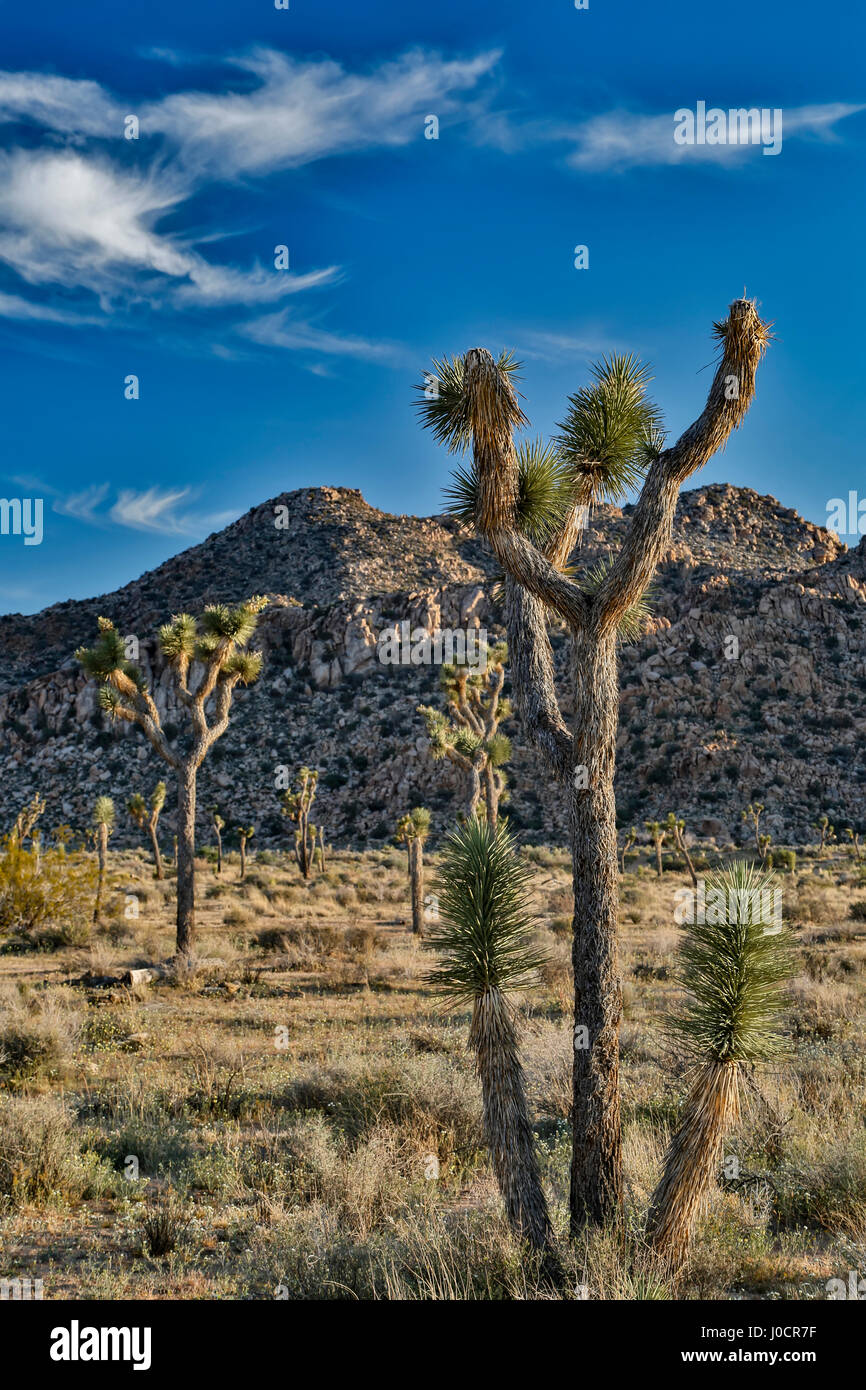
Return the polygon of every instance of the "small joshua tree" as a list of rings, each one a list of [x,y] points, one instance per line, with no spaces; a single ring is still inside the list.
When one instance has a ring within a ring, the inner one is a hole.
[[[310,879],[315,847],[315,829],[310,825],[309,818],[310,809],[315,798],[319,772],[304,766],[300,770],[296,779],[296,786],[294,790],[285,790],[283,797],[283,814],[288,816],[296,825],[294,838],[296,861],[304,879]]]
[[[637,831],[635,827],[632,827],[626,832],[621,853],[621,871],[625,875],[626,867],[626,854],[636,842],[637,838]]]
[[[707,879],[707,899],[727,904],[721,911],[706,911],[706,922],[687,924],[679,956],[679,983],[687,990],[688,1002],[683,1014],[669,1019],[670,1032],[685,1045],[697,1070],[677,1131],[669,1145],[663,1176],[652,1198],[647,1231],[652,1242],[676,1268],[685,1260],[692,1228],[718,1168],[724,1139],[739,1115],[739,1080],[743,1066],[769,1059],[780,1050],[779,1016],[784,984],[792,968],[791,937],[769,911],[775,880],[773,874],[739,861]]]
[[[424,880],[423,847],[430,830],[431,814],[426,808],[418,807],[401,817],[397,824],[395,837],[396,843],[405,843],[407,847],[412,909],[412,932],[419,936],[423,934],[423,916]]]
[[[255,835],[255,827],[251,825],[249,826],[240,826],[237,830],[239,840],[240,854],[240,866],[239,881],[244,881],[246,872],[246,853],[248,841]]]
[[[532,923],[526,892],[530,872],[519,858],[512,838],[503,822],[495,828],[476,817],[456,828],[445,840],[437,884],[438,920],[427,941],[440,956],[440,964],[431,972],[430,982],[451,1004],[472,1007],[469,1041],[481,1083],[485,1139],[512,1229],[535,1249],[544,1251],[552,1239],[547,1206],[537,1167],[511,994],[530,985],[543,959],[531,946]]]
[[[823,857],[826,847],[836,839],[835,828],[830,822],[827,814],[820,816],[814,824],[814,828],[818,830],[820,835],[819,852]]]
[[[667,817],[665,829],[670,838],[676,846],[683,858],[693,887],[696,889],[698,885],[697,876],[684,838],[685,820],[671,812]]]
[[[758,836],[758,849],[762,865],[766,865],[772,841],[772,836],[768,833],[764,833]]]
[[[667,835],[667,828],[657,821],[646,821],[645,826],[646,830],[650,837],[655,849],[657,866],[657,876],[661,879],[663,874],[662,853],[662,848]]]
[[[98,921],[101,911],[104,894],[107,868],[107,855],[108,841],[115,824],[115,808],[112,799],[107,796],[99,796],[94,803],[93,820],[98,860],[98,874],[97,889],[93,917],[94,922]]]
[[[155,869],[155,878],[159,880],[164,878],[162,859],[158,837],[158,824],[160,815],[166,799],[166,783],[159,780],[151,796],[148,827],[154,859]]]
[[[222,831],[225,827],[225,819],[219,814],[218,810],[215,806],[212,810],[212,821],[217,842],[217,860],[215,870],[216,874],[221,874],[222,866]]]
[[[502,641],[487,648],[485,670],[459,662],[442,666],[441,683],[446,699],[446,712],[424,705],[417,707],[425,722],[434,760],[447,758],[467,774],[465,814],[469,819],[477,813],[482,796],[488,820],[495,827],[506,782],[503,766],[511,756],[511,741],[499,731],[501,723],[512,716],[511,702],[502,697],[508,646]]]
[[[845,836],[850,840],[853,846],[858,863],[862,860],[862,853],[860,845],[860,832],[851,827],[847,827],[844,832]]]
[[[757,851],[762,860],[759,829],[760,825],[760,819],[765,809],[763,803],[750,803],[746,809],[742,812],[742,820],[745,822],[751,822]]]
[[[165,734],[156,704],[147,689],[142,673],[127,659],[124,642],[111,621],[99,618],[99,637],[93,648],[81,648],[75,653],[87,674],[100,683],[100,702],[111,717],[136,723],[165,762],[175,770],[178,782],[177,907],[177,955],[192,958],[195,934],[195,825],[197,773],[208,751],[227,728],[234,691],[239,684],[249,685],[260,676],[262,654],[247,649],[261,611],[268,600],[256,596],[234,607],[221,604],[207,606],[200,619],[180,613],[160,629],[159,642],[172,670],[178,699],[189,715],[192,735],[184,748],[174,748]],[[192,687],[189,680],[194,662],[200,667],[200,675]]]
[[[24,840],[29,837],[34,837],[35,828],[45,809],[45,800],[38,793],[19,811],[9,837],[9,845],[19,849],[23,848]]]

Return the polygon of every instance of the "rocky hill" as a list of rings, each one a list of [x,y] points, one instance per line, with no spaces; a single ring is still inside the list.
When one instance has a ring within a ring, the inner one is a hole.
[[[260,684],[237,694],[232,724],[200,773],[202,832],[208,808],[217,803],[227,821],[255,821],[258,844],[286,842],[275,769],[310,763],[322,770],[316,814],[334,843],[359,843],[389,835],[397,816],[413,803],[429,804],[440,827],[454,816],[460,789],[449,766],[432,763],[416,705],[437,700],[438,672],[434,666],[390,666],[377,660],[377,635],[405,619],[428,630],[481,625],[496,634],[501,620],[490,595],[497,568],[491,555],[447,518],[393,516],[370,507],[356,490],[320,488],[287,493],[255,508],[229,527],[110,595],[52,606],[38,615],[0,617],[0,825],[37,789],[47,798],[46,824],[86,825],[95,794],[110,793],[121,807],[133,791],[148,792],[165,771],[138,730],[108,726],[71,653],[94,636],[97,615],[111,616],[125,635],[135,636],[165,725],[180,738],[183,724],[152,636],[173,612],[262,592],[273,597],[256,639],[266,658]],[[767,828],[777,839],[804,840],[816,816],[825,811],[837,825],[862,822],[866,763],[866,540],[849,552],[832,534],[752,490],[715,485],[682,494],[672,543],[654,586],[654,632],[622,653],[618,802],[623,818],[638,823],[676,808],[694,829],[727,841],[741,836],[740,810],[752,798],[765,802]],[[565,841],[563,803],[513,726],[511,821],[530,839]],[[578,560],[589,562],[617,547],[630,511],[601,507],[583,539]],[[554,649],[564,672],[568,645],[565,631],[553,630]],[[116,842],[134,843],[135,834],[121,815]],[[170,786],[164,826],[173,829]]]

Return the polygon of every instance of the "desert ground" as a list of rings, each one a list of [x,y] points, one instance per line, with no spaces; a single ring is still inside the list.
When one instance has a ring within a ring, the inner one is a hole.
[[[689,883],[673,855],[659,880],[650,847],[630,852],[621,882],[624,1014],[621,1032],[626,1213],[620,1228],[567,1242],[571,1082],[571,866],[563,849],[528,848],[538,941],[548,957],[535,987],[520,1002],[522,1047],[538,1150],[563,1262],[555,1289],[522,1257],[507,1224],[482,1141],[480,1092],[467,1045],[468,1012],[445,1009],[425,981],[431,954],[411,932],[406,857],[401,849],[329,852],[324,870],[305,883],[289,853],[251,853],[243,883],[236,854],[226,855],[220,875],[209,858],[198,862],[198,953],[204,964],[192,975],[170,970],[143,984],[121,984],[125,972],[171,960],[174,947],[174,868],[159,882],[144,851],[110,851],[110,894],[99,926],[83,924],[73,941],[5,939],[0,954],[0,1267],[6,1277],[42,1278],[45,1299],[535,1299],[825,1299],[827,1282],[866,1265],[866,873],[851,847],[800,847],[795,870],[780,873],[785,917],[796,930],[798,967],[788,994],[786,1058],[750,1072],[743,1117],[725,1146],[724,1178],[714,1186],[686,1267],[676,1278],[658,1266],[642,1237],[646,1209],[688,1084],[688,1070],[662,1025],[674,998],[675,891]],[[699,872],[732,857],[707,843],[693,850]],[[436,853],[427,855],[428,890],[435,889]]]

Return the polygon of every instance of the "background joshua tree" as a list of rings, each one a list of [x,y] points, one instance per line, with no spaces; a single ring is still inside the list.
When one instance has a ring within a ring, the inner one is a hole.
[[[304,880],[310,879],[315,845],[315,828],[309,824],[309,812],[315,798],[319,772],[304,766],[300,770],[297,776],[295,790],[286,790],[283,795],[283,814],[288,816],[296,825],[294,839],[296,859]]]
[[[407,845],[412,911],[412,929],[414,934],[422,936],[424,923],[423,918],[424,880],[423,847],[430,830],[431,814],[427,808],[417,807],[399,819],[396,829],[395,840]]]
[[[35,828],[45,809],[45,800],[37,793],[19,812],[17,816],[9,837],[10,846],[21,849],[27,837],[33,837]]]
[[[667,836],[667,828],[657,821],[646,821],[645,828],[655,849],[657,868],[657,875],[661,880],[663,873],[662,848]]]
[[[164,877],[162,860],[158,837],[158,824],[160,815],[166,799],[166,783],[160,780],[152,792],[150,804],[150,813],[148,819],[148,827],[154,859],[155,869],[155,878],[160,880]]]
[[[512,838],[504,823],[495,828],[475,817],[453,830],[445,841],[437,882],[439,916],[427,943],[440,954],[440,965],[430,973],[430,981],[450,1003],[472,1007],[469,1039],[481,1083],[485,1138],[511,1227],[535,1249],[544,1250],[552,1238],[547,1206],[537,1167],[532,1130],[529,1119],[511,993],[530,984],[544,958],[531,947],[532,923],[525,888],[530,874],[519,858]]]
[[[862,853],[860,845],[860,835],[859,831],[855,831],[853,827],[847,827],[844,832],[845,836],[852,842],[858,862],[862,861]]]
[[[698,884],[696,872],[684,838],[685,820],[671,811],[667,817],[665,829],[669,837],[676,846],[683,858],[693,887],[697,888]]]
[[[239,881],[244,881],[246,872],[246,852],[248,841],[255,835],[255,827],[251,825],[249,826],[238,826],[237,831],[239,840],[240,856],[240,866]]]
[[[183,748],[174,749],[162,728],[159,712],[138,669],[126,657],[123,639],[109,619],[99,618],[99,637],[93,649],[81,648],[75,653],[87,674],[100,683],[100,702],[112,717],[138,724],[161,757],[176,771],[178,783],[177,908],[177,949],[179,956],[192,957],[195,933],[195,825],[197,772],[210,748],[227,729],[234,690],[238,684],[248,685],[260,676],[262,654],[247,649],[266,598],[254,597],[234,607],[221,604],[206,607],[200,619],[181,613],[159,630],[160,646],[172,669],[178,700],[188,713],[191,727],[190,738]],[[190,685],[191,668],[194,662],[199,666],[199,678]]]
[[[742,821],[752,823],[755,843],[759,856],[763,859],[761,852],[759,830],[761,816],[765,809],[763,803],[750,803],[746,809],[742,812]]]
[[[419,706],[418,711],[424,718],[434,760],[447,758],[466,772],[468,785],[465,812],[467,818],[477,814],[482,796],[488,820],[495,827],[506,780],[502,768],[511,756],[511,742],[500,730],[500,724],[512,716],[511,702],[502,697],[508,646],[503,642],[486,648],[486,666],[484,670],[461,663],[442,665],[441,682],[446,698],[446,713],[429,706]]]
[[[94,803],[93,820],[98,861],[98,875],[96,896],[92,921],[98,921],[101,911],[104,895],[107,867],[107,855],[108,839],[114,828],[115,822],[115,808],[112,799],[107,796],[99,796]]]
[[[621,853],[621,870],[624,875],[626,869],[626,853],[636,843],[637,837],[637,831],[635,827],[631,827],[625,834],[624,841]]]
[[[779,1050],[778,1016],[783,996],[782,986],[792,970],[791,936],[766,909],[772,901],[774,875],[739,861],[707,879],[708,902],[721,890],[728,910],[705,913],[713,922],[687,924],[680,952],[679,981],[690,996],[684,1013],[668,1021],[671,1031],[686,1046],[698,1070],[683,1110],[681,1122],[667,1153],[664,1172],[651,1204],[647,1228],[652,1242],[677,1267],[686,1257],[691,1231],[718,1168],[725,1136],[739,1117],[739,1085],[741,1069],[746,1064],[767,1060]]]
[[[212,810],[212,821],[217,842],[217,860],[215,868],[216,874],[221,874],[222,864],[222,831],[225,826],[225,819],[219,814],[218,810],[215,806]]]
[[[836,839],[835,827],[831,824],[827,815],[822,815],[814,824],[814,828],[819,831],[820,838],[819,847],[819,853],[823,856],[826,847]]]
[[[617,961],[618,867],[613,785],[618,707],[616,648],[620,625],[636,612],[669,542],[680,487],[719,450],[747,413],[770,332],[749,300],[732,302],[727,318],[713,327],[721,354],[703,412],[672,447],[664,449],[657,410],[647,398],[648,372],[634,357],[616,357],[595,367],[593,381],[573,395],[556,445],[515,447],[513,433],[528,423],[516,399],[514,358],[474,348],[463,357],[434,364],[437,391],[421,389],[420,412],[424,424],[452,451],[472,451],[471,469],[458,471],[455,510],[489,541],[505,573],[506,620],[514,702],[527,734],[565,790],[569,805],[575,904],[574,925],[575,1022],[586,1029],[590,1046],[579,1046],[584,1032],[575,1028],[571,1227],[613,1216],[621,1207],[622,1183],[618,1057],[621,987]],[[621,500],[643,477],[643,485],[618,554],[582,582],[563,573],[590,508],[601,499]],[[553,657],[545,620],[548,610],[568,625],[572,641],[573,728],[568,731],[555,693]]]
[[[146,801],[141,793],[136,793],[127,801],[126,808],[129,815],[136,828],[143,831],[147,823],[147,818],[148,810]]]

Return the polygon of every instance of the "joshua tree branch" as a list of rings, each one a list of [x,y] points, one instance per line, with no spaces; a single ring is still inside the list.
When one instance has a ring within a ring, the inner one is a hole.
[[[505,586],[509,659],[511,663],[514,703],[526,736],[541,754],[549,770],[556,780],[565,783],[571,778],[574,761],[574,744],[559,707],[555,689],[552,651],[547,631],[544,602],[506,575]]]
[[[704,411],[671,448],[664,451],[651,465],[622,547],[593,600],[593,616],[601,630],[616,626],[632,604],[642,597],[670,540],[679,490],[683,483],[724,445],[731,432],[741,424],[754,395],[756,373],[769,339],[768,326],[762,322],[752,301],[741,299],[731,303],[727,320],[715,326],[715,334],[723,344],[723,354],[713,380]]]

